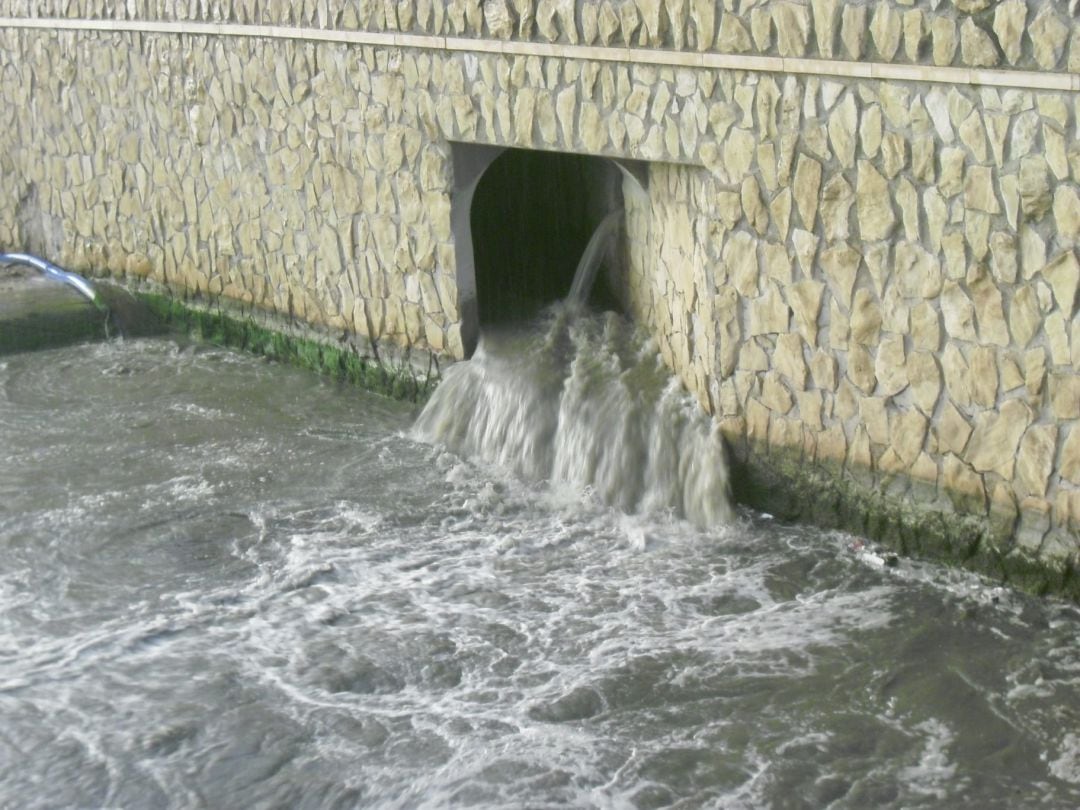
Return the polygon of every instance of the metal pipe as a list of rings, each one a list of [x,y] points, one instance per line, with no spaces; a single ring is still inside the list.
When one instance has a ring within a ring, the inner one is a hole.
[[[72,287],[99,308],[105,308],[97,293],[87,280],[76,274],[65,270],[45,259],[28,254],[18,253],[2,253],[0,257],[0,264],[19,265],[25,265],[38,269],[48,277]]]

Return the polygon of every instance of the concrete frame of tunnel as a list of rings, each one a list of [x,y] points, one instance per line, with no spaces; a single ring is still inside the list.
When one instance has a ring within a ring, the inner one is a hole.
[[[471,210],[476,189],[488,168],[508,147],[450,141],[454,177],[451,198],[451,229],[455,245],[456,279],[459,298],[459,310],[462,321],[461,332],[464,357],[471,357],[478,343],[480,317],[477,292],[475,257],[471,224]],[[601,156],[595,156],[600,160],[607,160],[618,169],[622,177],[644,195],[648,193],[648,165],[642,161]]]

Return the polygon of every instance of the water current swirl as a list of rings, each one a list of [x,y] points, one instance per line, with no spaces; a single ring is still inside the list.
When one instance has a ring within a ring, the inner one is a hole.
[[[601,461],[573,464],[559,455],[589,441],[559,420],[584,407],[608,447],[637,458],[656,442],[673,447],[693,422],[671,385],[654,377],[652,352],[606,318],[593,318],[571,328],[511,339],[533,354],[554,333],[556,361],[529,361],[529,375],[553,375],[558,418],[529,416],[510,462],[478,453],[496,427],[460,432],[460,450],[416,440],[410,408],[255,358],[163,340],[131,340],[0,358],[0,806],[24,808],[445,808],[817,808],[1072,808],[1080,805],[1080,613],[1075,607],[1006,593],[966,574],[905,561],[891,569],[848,536],[777,524],[765,516],[736,511],[693,524],[694,506],[654,494],[647,474],[633,477],[634,498],[607,497],[611,476]],[[493,386],[509,357],[491,345],[477,368],[458,371]],[[660,442],[644,425],[665,409],[683,421]],[[540,423],[566,437],[529,449],[529,434]],[[615,394],[607,385],[638,375],[647,382]],[[631,444],[628,413],[643,419]]]

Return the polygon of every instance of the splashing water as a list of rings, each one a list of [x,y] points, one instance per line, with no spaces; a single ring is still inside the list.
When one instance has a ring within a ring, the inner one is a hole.
[[[129,340],[0,358],[0,806],[49,810],[59,807],[186,808],[690,808],[1075,808],[1080,806],[1080,609],[989,588],[971,575],[906,561],[888,569],[853,547],[853,538],[742,514],[721,528],[698,530],[664,512],[625,514],[410,439],[411,408],[250,356],[156,340]],[[641,400],[664,400],[691,425],[692,409],[648,360],[652,354],[609,318],[516,338],[533,355],[513,355],[512,334],[493,341],[470,374],[551,354],[552,386],[536,386],[558,402],[587,380],[615,384],[594,366],[630,369]],[[607,440],[625,429],[608,403]],[[565,405],[580,420],[580,400]]]
[[[456,453],[498,464],[530,480],[569,486],[593,493],[600,501],[630,513],[668,510],[701,528],[730,522],[732,510],[723,446],[714,424],[665,369],[653,344],[616,314],[581,315],[574,299],[553,308],[539,325],[484,335],[473,359],[451,367],[414,428],[416,438],[445,445]]]

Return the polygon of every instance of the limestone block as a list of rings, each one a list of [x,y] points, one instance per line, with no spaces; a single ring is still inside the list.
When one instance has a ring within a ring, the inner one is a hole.
[[[768,227],[769,221],[768,211],[762,199],[760,187],[756,178],[752,175],[747,175],[742,181],[740,197],[744,213],[750,226],[760,235],[764,235]]]
[[[1055,190],[1053,200],[1053,212],[1058,235],[1067,243],[1074,244],[1080,241],[1080,195],[1075,187],[1070,185],[1059,185]]]
[[[1035,144],[1041,131],[1042,122],[1040,116],[1032,110],[1027,110],[1015,116],[1012,126],[1009,159],[1020,159],[1031,154],[1035,151]]]
[[[1041,275],[1049,284],[1054,294],[1054,298],[1060,311],[1066,319],[1071,319],[1077,308],[1077,295],[1080,288],[1080,264],[1074,251],[1069,250],[1052,259],[1041,271]]]
[[[785,377],[794,391],[801,391],[806,389],[808,370],[804,355],[804,342],[799,334],[782,334],[777,337],[776,346],[773,356],[773,368]]]
[[[829,116],[827,128],[831,145],[836,158],[844,169],[854,167],[855,151],[855,139],[858,128],[858,114],[854,95],[849,91],[838,105],[833,108]]]
[[[1039,307],[1035,290],[1025,285],[1017,289],[1013,295],[1009,311],[1009,326],[1012,337],[1016,344],[1023,348],[1029,344],[1042,325],[1042,315]]]
[[[847,375],[849,380],[865,395],[869,395],[873,393],[877,383],[873,357],[864,347],[857,345],[850,345],[848,351]]]
[[[963,454],[967,445],[973,429],[966,419],[952,403],[946,400],[936,429],[938,445],[941,449],[959,456]]]
[[[886,179],[877,171],[869,161],[859,160],[856,193],[857,215],[861,238],[867,241],[885,240],[889,237],[896,223],[896,218],[891,205],[891,196]]]
[[[771,411],[781,414],[787,414],[792,408],[794,404],[793,395],[783,383],[776,372],[767,372],[764,377],[760,402]]]
[[[928,433],[929,421],[926,416],[916,411],[899,411],[893,413],[890,420],[890,438],[891,446],[905,467],[910,467],[915,463],[922,451]]]
[[[845,243],[841,243],[826,249],[822,251],[820,262],[835,298],[847,308],[851,309],[853,290],[857,272],[862,256],[856,249]]]
[[[953,455],[947,455],[943,461],[942,480],[943,487],[957,510],[964,512],[982,513],[986,511],[986,492],[982,477]]]
[[[1013,399],[1005,401],[996,411],[984,411],[976,417],[974,429],[964,458],[977,472],[994,472],[1009,481],[1013,477],[1020,441],[1033,419],[1031,409],[1022,400]]]
[[[792,242],[797,260],[802,273],[808,277],[812,276],[815,268],[815,258],[819,240],[811,232],[801,229],[795,229],[792,235]]]
[[[849,221],[851,207],[855,200],[855,193],[841,174],[835,174],[826,184],[821,193],[820,210],[824,237],[828,242],[848,239],[850,233]]]
[[[949,96],[940,88],[934,87],[926,95],[923,100],[924,107],[940,139],[947,144],[953,142],[955,134],[949,108]]]
[[[577,143],[575,135],[575,126],[577,119],[578,96],[577,87],[571,85],[560,91],[555,98],[555,110],[559,127],[563,134],[563,144],[567,146]]]
[[[1080,372],[1080,315],[1076,315],[1072,321],[1071,330],[1072,363],[1075,371]]]
[[[763,242],[762,247],[762,267],[765,276],[778,282],[782,289],[788,290],[793,280],[793,266],[785,244],[774,242]]]
[[[1004,147],[1009,125],[1009,117],[1001,113],[986,112],[983,118],[983,122],[995,165],[1000,168],[1004,163]]]
[[[860,426],[856,431],[850,446],[847,461],[848,470],[868,472],[873,471],[873,458],[871,452],[869,438],[864,428]]]
[[[1033,53],[1036,63],[1044,70],[1049,71],[1054,69],[1060,62],[1069,33],[1069,28],[1056,13],[1052,6],[1045,6],[1030,24],[1028,31],[1033,47]]]
[[[985,130],[981,116],[977,110],[973,110],[963,121],[958,128],[961,141],[967,146],[975,160],[980,163],[984,162],[988,159],[989,155]]]
[[[1080,424],[1073,424],[1062,446],[1060,469],[1061,476],[1074,484],[1080,485]]]
[[[919,62],[921,46],[927,31],[925,13],[920,9],[913,9],[903,13],[904,50],[909,62]]]
[[[831,160],[832,154],[828,144],[827,130],[824,125],[814,122],[805,122],[801,133],[803,146],[826,162]]]
[[[746,53],[752,50],[753,46],[750,35],[743,23],[736,15],[729,11],[722,14],[716,42],[716,49],[723,53],[731,53],[735,54]]]
[[[868,9],[864,6],[856,6],[844,3],[842,11],[841,38],[848,58],[854,60],[862,59],[864,52],[867,27],[866,18]]]
[[[944,199],[936,188],[929,188],[924,191],[922,199],[922,205],[925,217],[927,236],[927,245],[935,254],[941,249],[944,232],[948,219],[948,208]]]
[[[1041,497],[1045,496],[1050,475],[1052,471],[1057,445],[1057,425],[1034,425],[1026,431],[1021,441],[1017,458],[1016,470],[1017,494]]]
[[[752,372],[769,371],[770,367],[769,356],[756,340],[744,341],[738,353],[737,368],[741,371]]]
[[[623,2],[620,8],[620,25],[622,42],[628,46],[635,40],[635,35],[639,30],[642,23],[641,15],[638,13],[637,6],[632,2]]]
[[[944,379],[950,397],[957,404],[963,407],[969,407],[973,401],[970,367],[966,359],[956,345],[948,342],[942,355],[941,362]]]
[[[793,312],[797,329],[802,336],[811,347],[816,347],[818,328],[817,323],[820,313],[825,285],[821,282],[810,280],[804,280],[791,285],[787,290],[788,302]]]
[[[875,9],[870,26],[870,32],[875,46],[883,61],[891,61],[899,47],[902,30],[902,19],[900,13],[887,3],[879,3],[875,5]]]
[[[978,346],[971,350],[970,359],[970,375],[972,402],[976,405],[980,405],[986,408],[993,408],[997,400],[997,395],[999,378],[995,351],[988,347]]]
[[[911,334],[913,345],[916,349],[932,352],[936,352],[940,349],[941,333],[939,313],[930,303],[923,301],[914,307],[911,314]]]
[[[917,408],[929,417],[933,415],[942,390],[942,376],[937,360],[931,352],[925,351],[914,351],[908,354],[906,365],[906,374],[912,393],[912,398]]]
[[[1039,346],[1024,353],[1024,383],[1027,388],[1027,392],[1032,396],[1037,396],[1042,389],[1043,384],[1047,378],[1047,351]]]
[[[782,240],[787,241],[787,237],[790,227],[790,219],[793,197],[789,188],[784,188],[777,194],[769,204],[769,213],[777,233]]]
[[[895,197],[900,209],[905,238],[911,242],[917,242],[920,237],[920,223],[919,200],[918,192],[913,184],[905,178],[901,178],[896,185]]]
[[[1020,266],[1024,280],[1031,280],[1044,266],[1046,262],[1046,243],[1034,228],[1026,226],[1020,229]]]
[[[811,5],[813,16],[813,26],[819,54],[824,58],[832,58],[834,54],[834,46],[835,38],[838,27],[837,22],[839,7],[839,0],[811,0]]]
[[[773,5],[772,10],[772,15],[777,35],[777,45],[780,55],[784,57],[801,57],[805,55],[810,29],[810,10],[807,6],[790,2],[781,2]]]
[[[882,113],[881,106],[877,104],[871,104],[864,109],[859,127],[859,138],[863,156],[867,158],[872,158],[876,156],[880,147],[883,134]]]
[[[978,26],[971,17],[966,17],[960,27],[961,54],[964,64],[973,67],[992,67],[998,64],[1000,57],[997,49],[990,35]]]
[[[619,33],[621,24],[619,15],[615,10],[610,0],[605,0],[600,5],[597,16],[597,32],[601,44],[605,46],[611,45],[615,39],[615,35]]]
[[[750,29],[754,44],[759,52],[766,52],[771,49],[773,37],[773,20],[768,8],[756,7],[751,9],[750,18]]]
[[[811,360],[810,367],[814,385],[824,391],[836,391],[838,365],[835,355],[822,349],[817,349]]]
[[[758,242],[748,233],[740,231],[733,234],[724,247],[722,254],[722,261],[727,277],[731,279],[739,293],[748,297],[757,296],[760,275],[756,247]]]
[[[1080,377],[1067,373],[1055,373],[1050,376],[1049,390],[1052,414],[1058,419],[1080,419]]]
[[[787,333],[790,317],[790,310],[779,287],[775,282],[770,281],[765,283],[766,290],[764,294],[751,302],[750,313],[750,334],[754,335]]]
[[[1008,347],[1010,341],[1009,332],[1004,313],[1003,300],[1001,292],[984,266],[976,264],[968,274],[967,283],[974,304],[979,336],[982,343]]]
[[[798,160],[794,178],[793,190],[796,206],[805,229],[812,232],[815,226],[822,173],[821,163],[814,159],[801,154]]]
[[[992,258],[990,265],[994,278],[1001,283],[1011,284],[1016,281],[1018,273],[1018,258],[1016,237],[1012,234],[1004,231],[995,231],[990,238],[990,247]]]
[[[938,185],[938,190],[947,198],[954,197],[964,189],[964,166],[966,158],[966,152],[960,148],[946,148],[941,151],[941,167]]]
[[[486,0],[483,7],[483,14],[489,35],[497,39],[510,39],[513,33],[516,20],[514,18],[506,0]]]
[[[889,441],[889,424],[888,413],[886,405],[887,401],[885,397],[862,397],[859,401],[859,409],[860,419],[871,441],[880,445],[887,445]]]
[[[863,245],[864,253],[863,258],[874,284],[875,291],[880,295],[884,295],[891,270],[887,269],[890,265],[889,248],[888,243],[878,242]]]
[[[1016,355],[1010,353],[1000,359],[1000,380],[1001,388],[1003,393],[1009,393],[1024,385],[1024,376],[1019,366]]]
[[[944,318],[945,328],[950,337],[975,342],[977,338],[974,323],[974,306],[967,294],[959,284],[951,280],[944,283],[941,298],[941,308]]]
[[[1067,323],[1061,312],[1056,310],[1044,319],[1044,329],[1054,365],[1068,365],[1071,361],[1071,355]]]
[[[951,65],[954,59],[957,47],[957,32],[955,20],[945,15],[935,15],[931,21],[932,55],[934,65],[945,66]]]
[[[756,139],[749,131],[741,129],[733,129],[724,144],[723,150],[724,162],[727,168],[729,176],[733,182],[741,182],[741,178],[748,173],[756,153]]]
[[[892,396],[898,393],[908,386],[908,381],[906,373],[906,357],[903,335],[890,335],[882,339],[878,347],[875,363],[875,372],[878,382],[878,392],[885,396]]]
[[[700,51],[706,51],[711,49],[716,35],[716,15],[718,11],[717,4],[711,0],[691,0],[690,7],[690,18],[693,23],[695,35],[695,48]]]
[[[850,327],[850,336],[853,341],[864,346],[871,348],[879,343],[882,320],[880,307],[877,299],[869,289],[861,288],[855,292],[851,308]]]

